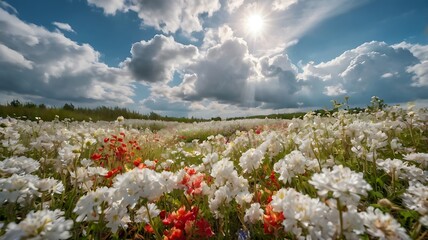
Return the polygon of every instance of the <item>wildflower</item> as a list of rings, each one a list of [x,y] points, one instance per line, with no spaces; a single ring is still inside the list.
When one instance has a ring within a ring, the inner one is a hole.
[[[0,172],[2,172],[10,174],[17,174],[21,175],[25,174],[29,174],[34,172],[40,168],[40,163],[31,158],[27,158],[27,157],[22,156],[20,157],[14,157],[6,158],[5,160],[1,161],[0,162]]]
[[[7,202],[13,203],[18,202],[21,206],[25,206],[28,203],[35,197],[40,195],[37,188],[34,184],[38,182],[39,178],[36,176],[28,174],[26,175],[18,175],[14,174],[8,178],[0,178],[0,204]]]
[[[196,228],[196,235],[201,237],[204,238],[210,238],[210,237],[214,236],[214,232],[213,232],[211,227],[208,221],[202,218],[197,220],[196,220],[195,224]]]
[[[98,153],[95,153],[91,155],[91,159],[95,161],[99,161],[102,157],[102,155]]]
[[[186,188],[186,192],[187,194],[196,195],[201,194],[203,189],[202,190],[202,185],[205,175],[201,173],[197,173],[195,169],[191,168],[186,168],[186,173],[181,181],[181,184]]]
[[[404,204],[408,209],[414,210],[418,212],[419,214],[424,215],[428,214],[428,186],[426,186],[418,182],[410,182],[410,186],[402,196]]]
[[[127,223],[131,222],[131,220],[126,208],[121,205],[121,204],[117,202],[113,202],[105,211],[105,218],[107,222],[108,222],[106,226],[110,228],[112,232],[116,233],[119,227],[119,226],[125,229],[128,227]]]
[[[310,171],[319,169],[318,164],[316,160],[312,160],[306,159],[300,151],[295,150],[274,164],[274,171],[280,174],[279,179],[283,181],[284,183],[291,182],[291,179],[295,176],[303,174],[308,170]]]
[[[54,179],[52,178],[44,178],[46,179],[41,179],[36,183],[34,184],[36,188],[40,191],[44,192],[60,194],[64,191],[64,186],[62,182]]]
[[[250,232],[248,230],[240,229],[239,229],[237,233],[238,237],[238,240],[248,240],[252,239],[250,237]]]
[[[367,231],[371,236],[376,237],[383,239],[410,239],[405,230],[400,225],[390,214],[386,213],[382,213],[382,211],[378,209],[374,209],[371,205],[365,212],[360,213],[363,219],[364,224],[366,227]]]
[[[220,214],[218,211],[219,207],[230,202],[232,198],[230,188],[226,185],[217,189],[214,194],[214,198],[210,199],[209,202],[209,206],[210,210],[214,213],[216,217],[220,216]]]
[[[146,223],[150,223],[150,218],[153,218],[158,216],[160,212],[160,211],[154,203],[150,203],[146,206],[142,206],[136,213],[135,220],[135,222],[139,223],[141,222]]]
[[[253,203],[250,208],[246,210],[244,218],[245,223],[246,222],[248,222],[253,224],[263,219],[263,213],[264,213],[263,209],[260,208],[260,204],[258,203]]]
[[[412,153],[404,156],[404,159],[408,161],[412,161],[417,163],[421,165],[419,166],[424,169],[428,168],[428,153]]]
[[[281,212],[275,212],[272,207],[271,205],[267,205],[266,208],[265,214],[263,216],[264,228],[264,232],[268,234],[272,234],[280,228],[283,221],[285,219],[283,213]]]
[[[427,180],[428,172],[421,169],[412,165],[410,166],[409,167],[408,162],[402,162],[404,161],[397,159],[390,160],[389,158],[385,160],[379,159],[376,163],[379,168],[382,169],[391,176],[395,180],[399,179],[410,180],[417,180],[421,182],[426,182]]]
[[[205,238],[212,237],[214,234],[209,223],[205,219],[201,218],[197,219],[197,217],[199,210],[197,207],[193,207],[188,211],[185,210],[187,209],[183,206],[176,211],[169,214],[163,218],[162,223],[166,226],[172,226],[171,230],[166,230],[164,233],[167,239],[188,239],[185,237],[196,236]]]
[[[7,227],[6,233],[2,237],[2,239],[50,239],[54,240],[59,239],[67,239],[71,237],[69,230],[72,228],[73,222],[72,220],[66,220],[63,216],[64,212],[57,209],[53,211],[44,209],[36,212],[32,211],[28,213],[25,219],[18,224],[14,223],[9,223]]]
[[[427,215],[420,217],[419,221],[423,226],[428,227],[428,215]]]
[[[372,189],[370,185],[363,179],[363,174],[354,172],[350,169],[341,165],[335,165],[332,170],[325,168],[323,168],[322,172],[314,174],[309,182],[311,184],[318,189],[318,195],[325,197],[329,192],[333,192],[333,197],[340,200],[344,205],[356,205],[360,199],[360,195],[367,196],[367,191]]]
[[[244,154],[243,153],[239,160],[239,164],[242,168],[244,173],[246,172],[251,173],[251,172],[259,167],[264,157],[264,156],[263,152],[258,149],[250,148],[252,149],[248,149]]]
[[[284,218],[282,224],[286,232],[291,232],[298,237],[300,237],[305,227],[307,231],[311,230],[310,234],[314,234],[313,238],[331,238],[336,230],[333,224],[328,219],[330,211],[329,207],[323,203],[317,198],[312,198],[299,192],[292,188],[286,189],[282,188],[275,193],[272,197],[271,205],[273,211],[282,213]]]
[[[98,220],[99,215],[103,213],[102,204],[111,202],[112,189],[106,187],[98,188],[94,191],[89,192],[85,195],[80,198],[77,203],[73,211],[79,216],[76,219],[77,222],[87,221]]]

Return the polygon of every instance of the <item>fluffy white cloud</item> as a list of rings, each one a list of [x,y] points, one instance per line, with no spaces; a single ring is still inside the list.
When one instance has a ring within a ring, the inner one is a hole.
[[[428,98],[427,89],[421,87],[425,85],[426,77],[423,64],[426,63],[417,57],[423,56],[423,51],[419,54],[415,54],[410,51],[408,47],[399,47],[395,45],[389,45],[383,42],[378,42],[374,41],[365,43],[354,49],[345,52],[331,61],[316,64],[311,62],[303,67],[303,72],[298,75],[298,78],[303,80],[310,93],[315,93],[317,89],[324,89],[324,96],[313,94],[306,96],[306,103],[309,103],[311,100],[325,102],[327,97],[349,95],[353,103],[366,103],[371,96],[376,95],[384,99],[388,102],[401,102],[423,98]]]
[[[428,89],[426,85],[426,62],[418,57],[424,56],[425,52],[420,50],[417,55],[412,52],[410,47],[399,47],[376,41],[365,43],[338,56],[330,61],[318,63],[310,62],[300,68],[293,64],[285,52],[268,57],[256,58],[249,53],[247,45],[242,39],[232,36],[223,40],[214,33],[212,38],[220,42],[201,53],[201,57],[184,69],[186,73],[182,75],[183,81],[177,86],[173,87],[163,86],[151,90],[155,97],[176,102],[181,102],[182,106],[188,107],[190,111],[201,111],[212,103],[223,105],[229,105],[239,109],[277,109],[305,107],[330,107],[332,99],[343,100],[344,96],[349,96],[352,104],[367,104],[372,95],[376,95],[390,103],[402,102],[428,98]],[[182,104],[187,101],[191,105]]]
[[[218,45],[214,46],[207,50],[205,55],[195,63],[189,66],[186,70],[192,73],[186,76],[182,84],[174,89],[175,95],[183,99],[195,101],[207,98],[229,103],[240,104],[251,100],[251,91],[248,87],[248,82],[255,73],[255,63],[248,51],[246,43],[242,39],[234,38],[229,39]]]
[[[415,55],[420,61],[421,62],[413,66],[409,66],[407,69],[407,73],[408,72],[415,75],[413,77],[414,82],[413,85],[419,87],[428,87],[428,45],[412,44],[404,42],[392,46],[395,48],[402,48],[407,49]]]
[[[410,73],[414,74],[414,76],[412,78],[413,81],[412,86],[421,87],[428,87],[428,61],[424,61],[420,63],[413,66],[411,66],[407,68],[407,72]]]
[[[125,60],[121,65],[126,66],[137,80],[153,83],[158,82],[167,82],[172,80],[174,72],[180,68],[182,68],[198,55],[198,49],[192,45],[185,45],[178,43],[171,37],[167,37],[163,35],[156,35],[151,40],[134,43],[131,50],[132,57]]]
[[[56,26],[58,29],[70,32],[75,32],[71,26],[67,23],[55,22],[51,23]]]
[[[79,44],[67,38],[61,32],[51,32],[42,27],[26,23],[0,8],[0,56],[0,89],[4,92],[11,92],[36,98],[42,97],[48,100],[86,102],[103,101],[103,104],[112,103],[130,103],[134,101],[130,98],[134,95],[129,76],[125,70],[117,68],[112,68],[99,61],[99,53],[87,44]]]
[[[125,1],[121,0],[87,0],[87,2],[91,5],[93,5],[103,9],[105,13],[106,14],[110,15],[114,15],[117,11],[126,11],[125,5]]]
[[[16,66],[20,66],[24,68],[31,69],[33,68],[33,63],[25,58],[22,54],[12,49],[11,49],[4,45],[0,43],[0,63],[6,64],[10,64]]]
[[[325,87],[325,91],[323,93],[328,96],[333,97],[343,95],[347,93],[348,92],[344,89],[343,88],[342,84],[337,84],[339,85],[327,86]]]
[[[179,30],[179,29],[188,34],[193,32],[202,30],[202,21],[200,17],[203,14],[210,16],[215,12],[219,10],[221,6],[219,0],[201,0],[197,1],[191,0],[122,0],[110,0],[106,1],[102,0],[86,0],[91,4],[104,9],[105,14],[114,14],[118,11],[126,12],[129,11],[135,11],[143,21],[143,25],[151,26],[166,33],[173,33]]]
[[[226,7],[227,11],[231,13],[235,11],[237,9],[244,3],[244,0],[226,0],[225,3],[226,3]]]

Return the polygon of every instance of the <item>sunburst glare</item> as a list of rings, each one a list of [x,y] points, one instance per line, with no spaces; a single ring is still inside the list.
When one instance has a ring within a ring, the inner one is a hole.
[[[262,35],[265,28],[265,18],[259,13],[251,13],[246,17],[245,24],[246,29],[247,33],[248,33],[255,37],[258,37]]]

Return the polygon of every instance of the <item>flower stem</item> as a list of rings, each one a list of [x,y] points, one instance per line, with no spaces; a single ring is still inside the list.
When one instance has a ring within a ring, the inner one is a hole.
[[[340,228],[339,239],[344,239],[343,232],[343,224],[342,207],[340,201],[337,197],[336,199],[337,203],[337,208],[339,212]]]

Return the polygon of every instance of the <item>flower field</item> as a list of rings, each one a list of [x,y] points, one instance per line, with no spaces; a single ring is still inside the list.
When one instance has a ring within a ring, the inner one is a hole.
[[[121,118],[114,122],[75,122],[71,121],[33,122],[10,118],[0,119],[0,239],[285,239],[428,239],[428,111],[424,109],[414,110],[412,106],[403,109],[397,106],[351,114],[343,109],[327,117],[308,113],[302,119],[284,120],[244,120],[186,124],[129,120]],[[150,131],[149,126],[156,126],[156,131]]]

